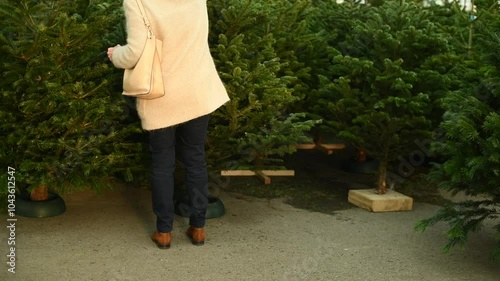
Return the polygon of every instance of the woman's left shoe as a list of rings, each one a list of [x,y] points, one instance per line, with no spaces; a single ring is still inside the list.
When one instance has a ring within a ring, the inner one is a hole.
[[[199,246],[204,245],[204,244],[206,237],[205,231],[204,228],[197,228],[190,226],[187,231],[187,235],[191,240],[193,245],[195,245]]]

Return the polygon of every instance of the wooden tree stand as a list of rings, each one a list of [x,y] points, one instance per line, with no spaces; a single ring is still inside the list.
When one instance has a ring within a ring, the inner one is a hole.
[[[348,194],[348,202],[359,207],[367,210],[371,212],[384,212],[407,211],[411,211],[413,206],[413,199],[410,197],[392,190],[388,190],[386,194],[381,195],[376,193],[373,189],[363,189],[361,190],[350,190]]]
[[[224,170],[220,172],[222,176],[256,176],[266,184],[270,184],[271,182],[271,176],[294,176],[296,171],[292,170],[258,170],[254,171],[250,170]]]
[[[271,177],[276,176],[295,176],[295,170],[255,170],[257,171],[249,170],[221,170],[221,176],[255,176],[257,177],[266,184],[271,184]],[[323,152],[328,155],[333,154],[335,150],[340,150],[345,148],[345,144],[322,144],[318,142],[311,144],[299,144],[294,147],[297,149],[307,150],[312,149],[316,149]]]

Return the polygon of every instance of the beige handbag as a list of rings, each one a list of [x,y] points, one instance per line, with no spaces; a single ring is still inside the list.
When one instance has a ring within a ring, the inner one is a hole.
[[[161,66],[162,40],[157,40],[151,28],[151,25],[145,13],[141,0],[136,0],[143,18],[148,34],[143,52],[134,68],[129,69],[125,69],[123,80],[123,95],[135,97],[143,99],[153,99],[161,97],[165,95]]]

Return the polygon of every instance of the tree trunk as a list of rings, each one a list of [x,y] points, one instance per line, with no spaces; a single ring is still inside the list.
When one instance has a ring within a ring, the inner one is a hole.
[[[47,186],[41,186],[32,190],[30,194],[30,199],[33,201],[41,201],[48,200],[49,195]]]
[[[357,152],[355,157],[356,161],[361,162],[366,162],[366,158],[367,158],[366,152],[365,150],[361,148],[357,148]]]
[[[376,194],[385,194],[387,191],[387,185],[386,181],[387,173],[388,157],[386,153],[380,160],[379,163],[377,175],[378,175],[377,186]]]

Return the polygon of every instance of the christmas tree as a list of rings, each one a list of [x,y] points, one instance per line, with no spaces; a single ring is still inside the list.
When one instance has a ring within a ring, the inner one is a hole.
[[[401,170],[396,173],[387,173],[389,165],[417,148],[415,141],[429,138],[433,120],[437,116],[435,102],[451,87],[456,86],[455,77],[448,73],[458,58],[451,53],[447,39],[449,35],[441,30],[432,20],[433,14],[412,2],[400,1],[387,1],[379,5],[363,5],[347,2],[328,9],[328,5],[321,6],[325,19],[323,28],[332,32],[332,37],[326,37],[328,41],[331,65],[327,74],[319,74],[320,88],[310,96],[311,111],[325,119],[325,125],[335,134],[379,161],[377,191],[380,195],[386,192],[388,184],[393,184],[410,175],[409,171]],[[335,27],[337,20],[340,24],[341,30]]]
[[[217,168],[233,169],[273,168],[280,168],[282,162],[279,156],[295,151],[294,144],[307,140],[305,135],[316,122],[306,119],[303,113],[291,111],[292,105],[300,100],[308,86],[300,79],[307,76],[307,70],[298,59],[297,51],[307,44],[307,33],[303,27],[308,1],[282,1],[270,3],[262,0],[232,1],[226,0],[208,1],[211,23],[210,42],[213,55],[220,75],[225,84],[231,99],[225,106],[212,115],[212,128],[209,133],[209,146],[208,155],[213,166]]]
[[[96,191],[109,186],[105,179],[118,174],[130,178],[134,170],[142,168],[140,143],[128,140],[130,136],[137,133],[138,127],[125,120],[127,107],[117,86],[120,77],[106,58],[106,49],[111,43],[105,41],[121,21],[120,1],[97,2],[93,1],[64,1],[5,0],[0,3],[1,42],[2,54],[0,61],[2,77],[0,84],[2,99],[0,106],[0,115],[3,121],[0,125],[0,130],[3,136],[0,141],[0,157],[3,167],[9,166],[16,169],[16,186],[18,190],[43,191],[41,200],[45,198],[48,189],[58,192],[67,192],[73,189],[88,187]]]
[[[497,247],[493,249],[493,257],[500,260],[500,223],[496,220],[500,214],[500,98],[500,23],[497,2],[496,8],[489,11],[484,10],[475,20],[474,53],[469,56],[469,64],[472,70],[464,73],[464,78],[467,82],[462,89],[447,96],[443,101],[443,105],[446,110],[440,128],[440,133],[436,138],[432,148],[443,160],[435,164],[428,177],[441,188],[450,192],[454,195],[460,192],[470,196],[470,199],[448,204],[442,208],[432,217],[422,220],[416,225],[416,229],[422,231],[439,222],[448,222],[449,228],[447,233],[448,241],[445,250],[449,250],[455,246],[465,246],[470,233],[481,231],[484,221],[491,220],[495,223]]]

